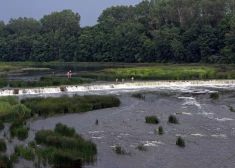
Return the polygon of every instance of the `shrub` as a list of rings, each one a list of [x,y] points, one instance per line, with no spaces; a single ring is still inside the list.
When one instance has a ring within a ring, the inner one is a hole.
[[[219,93],[211,93],[210,96],[211,99],[215,100],[219,99]]]
[[[145,99],[145,96],[140,93],[135,93],[131,95],[131,97],[141,99]]]
[[[158,130],[158,134],[161,135],[165,134],[164,133],[163,128],[162,126],[159,126]]]
[[[177,145],[181,147],[185,147],[185,143],[183,139],[180,137],[178,137],[176,142],[176,146]]]
[[[0,152],[6,152],[7,147],[5,141],[2,139],[0,139]]]
[[[158,124],[159,122],[158,118],[155,116],[147,116],[145,117],[146,123],[154,124]]]
[[[19,128],[17,132],[18,139],[21,140],[25,140],[28,136],[28,129],[26,128]]]
[[[179,124],[179,122],[177,118],[173,115],[170,115],[168,118],[168,122],[171,123],[175,124]]]

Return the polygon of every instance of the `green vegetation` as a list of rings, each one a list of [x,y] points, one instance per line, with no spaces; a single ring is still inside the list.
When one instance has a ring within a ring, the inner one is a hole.
[[[32,115],[38,114],[40,116],[45,116],[58,114],[77,113],[82,112],[99,109],[105,108],[116,107],[120,105],[120,101],[117,97],[113,96],[109,96],[91,95],[81,96],[75,95],[72,97],[66,97],[66,96],[55,98],[51,97],[43,98],[29,98],[21,100],[21,103],[28,107],[28,108],[32,110]]]
[[[155,116],[146,116],[145,119],[146,123],[154,124],[158,124],[159,122],[158,118]]]
[[[5,142],[4,139],[0,139],[0,152],[6,152],[7,147]]]
[[[145,99],[145,96],[140,93],[135,93],[131,95],[131,97],[141,99]]]
[[[12,81],[8,82],[10,87],[18,87],[16,88],[23,87],[39,87],[52,86],[69,85],[88,83],[92,82],[90,81],[92,80],[88,80],[77,77],[68,78],[64,77],[55,77],[49,76],[47,77],[41,77],[39,81]]]
[[[185,143],[183,139],[180,137],[178,137],[176,142],[176,146],[177,145],[181,147],[185,147]]]
[[[19,161],[18,156],[16,153],[14,153],[10,155],[10,158],[11,162],[16,163],[20,162]]]
[[[10,135],[11,133],[11,137],[15,138],[13,137],[17,136],[19,140],[25,140],[28,136],[28,129],[24,127],[24,125],[22,121],[17,121],[13,122],[10,128]]]
[[[211,99],[215,100],[219,99],[219,93],[215,92],[216,93],[211,93],[210,96]]]
[[[122,149],[118,144],[115,148],[116,155],[117,154],[122,155],[126,155],[126,153],[124,149]]]
[[[1,132],[4,128],[5,127],[3,123],[0,121],[0,130]]]
[[[171,115],[168,117],[168,122],[171,123],[175,124],[179,124],[179,122],[177,118],[175,117],[177,116]]]
[[[161,135],[165,134],[164,133],[163,128],[162,126],[159,126],[158,130],[158,134]]]
[[[4,155],[0,155],[0,167],[3,168],[13,168],[12,162],[11,161],[8,156]]]
[[[147,151],[146,145],[145,147],[143,144],[140,144],[137,148],[138,150],[143,151]]]
[[[56,167],[80,167],[84,163],[90,163],[95,161],[97,152],[96,145],[89,141],[84,140],[81,136],[76,134],[73,129],[59,123],[60,124],[56,124],[54,131],[50,130],[43,130],[36,132],[35,137],[35,141],[39,144],[43,146],[43,148],[38,148],[37,147],[36,152],[39,158],[48,161],[48,163],[53,165]]]
[[[229,106],[229,108],[230,112],[234,112],[234,110],[232,106]]]
[[[21,145],[17,145],[16,147],[15,145],[14,151],[15,149],[15,153],[16,155],[21,157],[25,159],[34,161],[35,157],[34,151],[30,148],[26,147],[24,147]]]
[[[167,63],[165,62],[180,63],[205,62],[210,63],[234,63],[234,42],[235,37],[234,32],[234,16],[235,10],[234,5],[231,1],[225,0],[220,0],[216,1],[210,0],[198,0],[196,4],[194,0],[180,1],[171,0],[165,1],[149,1],[145,0],[134,6],[113,6],[104,10],[98,18],[97,25],[81,27],[80,24],[81,19],[80,15],[69,10],[65,10],[45,15],[39,20],[31,18],[25,18],[11,19],[9,23],[0,22],[0,35],[1,39],[0,44],[0,61],[37,61],[43,62],[56,61],[67,62],[71,61],[86,62],[91,62],[95,61],[100,62],[156,62]],[[4,70],[15,67],[10,67],[4,66]]]

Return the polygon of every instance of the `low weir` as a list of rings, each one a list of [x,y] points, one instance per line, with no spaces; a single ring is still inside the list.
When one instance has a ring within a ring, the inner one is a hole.
[[[1,89],[0,92],[0,96],[15,95],[39,94],[48,93],[54,93],[69,92],[73,92],[99,90],[120,89],[136,88],[145,87],[157,87],[178,86],[193,86],[214,85],[235,85],[235,80],[184,80],[176,81],[170,80],[172,81],[140,81],[130,82],[120,83],[122,82],[117,83],[97,84],[77,85],[61,86],[51,87],[47,87],[27,88],[21,88]]]

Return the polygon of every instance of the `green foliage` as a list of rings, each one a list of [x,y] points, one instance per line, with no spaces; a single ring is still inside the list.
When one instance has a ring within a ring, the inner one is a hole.
[[[232,106],[229,106],[229,108],[230,112],[234,112],[234,110]]]
[[[146,123],[154,124],[158,124],[159,122],[158,118],[155,116],[146,116],[145,119]]]
[[[4,128],[5,127],[3,123],[1,121],[0,124],[0,130],[1,132]]]
[[[211,93],[210,96],[211,99],[215,100],[219,99],[219,93],[215,92],[216,93]]]
[[[0,139],[0,152],[6,152],[7,147],[5,142],[4,139]]]
[[[20,102],[25,105],[32,110],[32,115],[37,114],[40,116],[45,116],[57,114],[74,113],[84,112],[87,111],[99,109],[106,108],[116,107],[120,105],[120,101],[117,97],[113,96],[109,96],[91,95],[81,96],[75,95],[72,97],[61,97],[55,98],[51,97],[43,98],[30,98],[24,99]]]
[[[26,139],[28,136],[28,129],[24,127],[24,125],[22,121],[17,121],[13,122],[10,128],[10,133],[12,138],[13,137],[17,136],[20,141],[21,139],[21,141]]]
[[[34,161],[35,157],[35,155],[32,149],[27,147],[23,147],[22,145],[16,145],[14,149],[16,155],[21,157],[25,159]]]
[[[0,97],[0,103],[5,102],[7,102],[11,105],[17,105],[18,104],[18,100],[17,97],[11,96],[6,96],[4,97]]]
[[[10,156],[10,158],[11,162],[16,163],[20,162],[19,161],[18,156],[16,153],[12,153]]]
[[[145,99],[145,96],[140,93],[135,93],[131,95],[131,97],[141,99]]]
[[[124,149],[122,149],[118,144],[115,148],[115,150],[116,154],[123,155],[127,154],[126,153]]]
[[[80,136],[75,133],[73,128],[70,128],[62,124],[58,123],[55,128],[54,131],[50,130],[45,130],[37,131],[35,135],[35,141],[43,146],[43,148],[38,148],[37,147],[36,152],[39,158],[41,158],[46,161],[50,164],[55,165],[58,167],[70,167],[68,166],[77,167],[81,167],[85,162],[89,163],[95,161],[97,152],[96,145],[91,142],[92,141],[87,141]]]
[[[175,117],[177,116],[171,115],[168,117],[168,122],[171,123],[175,124],[179,124],[179,122],[177,118]]]
[[[143,144],[140,144],[137,148],[138,150],[143,151],[147,151],[146,145],[145,147]]]
[[[176,146],[177,145],[181,147],[185,147],[185,143],[183,139],[180,137],[178,137],[176,142]]]
[[[0,155],[0,164],[1,168],[13,168],[12,162],[11,161],[8,156],[4,155]]]
[[[158,134],[161,135],[165,134],[164,133],[163,128],[162,126],[159,126],[158,130]]]

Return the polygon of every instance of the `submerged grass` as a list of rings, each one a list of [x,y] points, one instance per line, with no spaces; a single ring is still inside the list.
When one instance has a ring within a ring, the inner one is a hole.
[[[145,119],[146,123],[154,124],[158,124],[159,123],[159,119],[155,116],[146,116]]]
[[[145,96],[140,93],[135,93],[131,95],[131,97],[139,99],[145,99]]]
[[[183,139],[180,137],[178,137],[176,142],[176,146],[177,145],[181,147],[185,147],[185,143]]]
[[[175,124],[179,124],[179,122],[177,118],[175,117],[177,116],[171,115],[168,117],[168,122],[171,123]]]
[[[210,96],[211,99],[215,100],[219,99],[219,93],[215,92],[216,93],[211,93]]]

